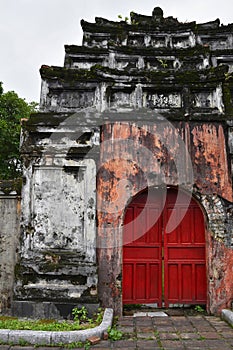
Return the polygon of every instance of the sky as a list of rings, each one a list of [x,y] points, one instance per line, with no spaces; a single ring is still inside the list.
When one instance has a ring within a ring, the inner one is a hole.
[[[183,22],[197,21],[197,23],[201,23],[214,20],[218,17],[223,25],[233,23],[233,0],[143,0],[62,0],[0,0],[0,80],[3,84],[4,92],[14,91],[28,102],[34,101],[39,102],[41,81],[39,71],[42,64],[48,65],[63,66],[64,60],[64,44],[81,45],[82,41],[81,19],[91,22],[95,21],[96,16],[118,21],[118,14],[128,18],[131,11],[151,16],[154,7],[159,6],[163,9],[165,17],[172,16]]]

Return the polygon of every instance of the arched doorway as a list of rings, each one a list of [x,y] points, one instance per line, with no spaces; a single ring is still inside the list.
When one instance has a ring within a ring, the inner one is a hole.
[[[198,204],[193,198],[189,199],[186,193],[179,193],[179,200],[176,204],[178,191],[172,188],[168,188],[166,195],[157,189],[150,189],[149,194],[145,191],[136,196],[129,205],[126,210],[124,222],[123,251],[123,304],[134,304],[157,303],[157,307],[168,306],[176,304],[206,304],[207,293],[206,272],[205,231],[204,216]],[[173,218],[171,226],[170,218]],[[167,232],[169,226],[171,232]]]

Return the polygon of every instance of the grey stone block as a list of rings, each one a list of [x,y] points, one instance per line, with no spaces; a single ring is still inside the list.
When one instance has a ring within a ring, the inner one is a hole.
[[[9,342],[13,342],[15,344],[20,344],[21,341],[24,340],[28,343],[31,344],[37,344],[46,345],[50,345],[51,339],[51,332],[45,331],[41,331],[23,330],[13,330],[9,332]],[[0,337],[1,335],[1,330],[0,332]]]
[[[233,311],[227,309],[223,309],[221,313],[221,316],[223,320],[224,320],[232,326],[233,326]]]
[[[3,329],[1,330],[0,331],[0,342],[2,342],[7,343],[9,339],[9,334],[10,330],[7,330]]]

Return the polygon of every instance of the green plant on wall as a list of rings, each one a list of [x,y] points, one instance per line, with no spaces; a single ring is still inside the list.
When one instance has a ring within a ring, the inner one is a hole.
[[[118,18],[127,23],[129,22],[129,18],[127,16],[123,18],[123,16],[122,15],[118,15]]]
[[[160,59],[158,59],[158,61],[161,65],[163,68],[167,68],[168,65],[166,60]]]

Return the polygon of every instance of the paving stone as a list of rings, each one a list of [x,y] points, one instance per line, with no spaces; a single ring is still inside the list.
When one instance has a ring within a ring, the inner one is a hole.
[[[187,349],[208,349],[209,347],[206,341],[202,340],[195,340],[189,339],[191,340],[187,340],[183,341],[183,342]]]
[[[60,348],[62,347],[53,346],[55,347],[45,346],[41,346],[37,347],[33,347],[33,350],[64,350]],[[23,347],[19,349],[24,350],[25,350],[25,347]],[[78,349],[81,350],[81,348]]]
[[[138,327],[142,326],[143,327],[153,327],[153,325],[150,321],[150,324],[149,322],[145,322],[145,323],[142,321],[138,321],[140,322],[136,322],[135,326]]]
[[[8,349],[13,350],[35,350],[35,347],[31,345],[32,346],[23,346],[19,345],[16,345],[12,346]],[[54,350],[58,350],[61,348],[53,348],[46,346],[48,347],[44,347],[38,348],[36,349],[43,350],[49,350],[47,349]],[[0,345],[0,349],[2,350],[2,345]]]
[[[116,350],[128,350],[128,347],[117,347],[113,346],[112,348]],[[132,348],[135,349],[137,348]]]
[[[166,313],[162,312],[148,312],[148,316],[151,317],[168,317],[168,315]]]
[[[233,347],[233,339],[225,339],[226,343]]]
[[[198,332],[215,332],[217,331],[213,328],[215,327],[209,326],[201,326],[203,327],[199,326],[201,327],[195,326],[195,330],[196,328]]]
[[[155,328],[158,330],[156,331],[161,332],[171,332],[176,333],[176,329],[174,327],[170,326],[159,326]]]
[[[173,340],[179,339],[179,336],[175,333],[161,333],[160,331],[159,335],[160,339],[164,339]]]
[[[38,346],[34,347],[33,346],[33,350],[36,350],[34,349],[39,350],[64,350],[60,347],[54,346],[55,347],[47,346],[40,346],[36,347]],[[23,347],[19,349],[24,350],[25,350],[25,347]]]
[[[180,337],[183,339],[200,339],[200,335],[196,333],[180,333]]]
[[[134,323],[134,318],[132,317],[122,317],[124,318],[119,318],[118,323],[118,324],[125,325],[131,325],[132,323],[133,321]]]
[[[194,327],[199,328],[208,328],[212,329],[212,327],[210,323],[208,322],[193,322],[191,323]]]
[[[153,321],[154,323],[163,324],[170,324],[172,323],[172,319],[169,317],[155,317],[154,319],[153,317]]]
[[[137,350],[138,348],[141,349],[158,349],[160,348],[157,342],[158,341],[152,340],[138,340],[137,343]]]
[[[184,344],[180,341],[164,340],[162,340],[161,343],[164,349],[164,350],[177,349],[181,350],[185,349]]]
[[[147,313],[145,312],[137,312],[135,313],[134,313],[133,317],[146,317],[147,315]]]
[[[214,321],[218,322],[222,322],[222,321],[219,317],[213,316],[205,316],[206,321],[207,320],[210,320],[212,322],[216,322]]]
[[[135,329],[137,329],[137,332],[146,332],[144,333],[153,332],[154,331],[154,327],[152,326],[139,326]]]
[[[224,338],[228,338],[233,339],[233,330],[231,331],[225,332],[221,332],[221,336]]]
[[[150,339],[156,339],[156,337],[154,333],[150,332],[145,333],[139,332],[137,332],[137,338]]]
[[[157,346],[152,345],[154,346],[146,345],[141,346],[143,347],[138,347],[135,349],[140,350],[145,350],[143,349],[150,350],[160,349],[162,348],[157,345]]]
[[[127,347],[132,348],[136,348],[136,341],[130,340],[118,340],[120,341],[116,341],[112,342],[112,346],[115,348],[117,347],[122,348]]]
[[[213,350],[225,350],[225,348],[226,346],[228,350],[229,346],[230,345],[219,343],[221,344],[216,345],[218,344],[214,345],[208,344],[209,343],[205,342],[202,348],[204,349]]]
[[[200,332],[200,336],[205,338],[208,339],[219,339],[221,338],[220,334],[219,334],[216,332]]]
[[[187,317],[185,316],[172,316],[172,320],[175,321],[179,322],[183,321],[187,321]]]
[[[197,331],[197,329],[190,325],[186,325],[180,326],[174,325],[176,330],[180,332],[184,332],[185,333]]]
[[[150,317],[135,317],[134,319],[136,323],[140,323],[141,322],[149,324],[153,323],[152,322],[152,318]]]
[[[123,332],[124,333],[134,333],[134,327],[130,326],[118,326],[117,328],[118,330]]]
[[[217,348],[222,350],[222,346],[229,346],[229,344],[225,341],[222,339],[221,340],[215,339],[206,339],[206,342],[211,349]]]
[[[194,325],[193,323],[188,320],[184,320],[178,321],[180,320],[176,320],[174,321],[173,319],[173,324],[178,327],[189,327],[189,326],[193,327]]]
[[[193,350],[203,350],[207,349],[209,350],[209,347],[203,344],[194,344],[192,343],[188,345],[189,346],[184,349]],[[223,349],[219,349],[217,350],[221,350]]]
[[[99,349],[97,350],[104,349],[110,349],[111,347],[111,343],[108,339],[108,341],[102,341],[94,346],[93,345],[93,349]]]
[[[217,331],[221,333],[221,332],[225,332],[229,331],[230,326],[226,325],[219,325],[221,326],[216,326],[214,327]]]

